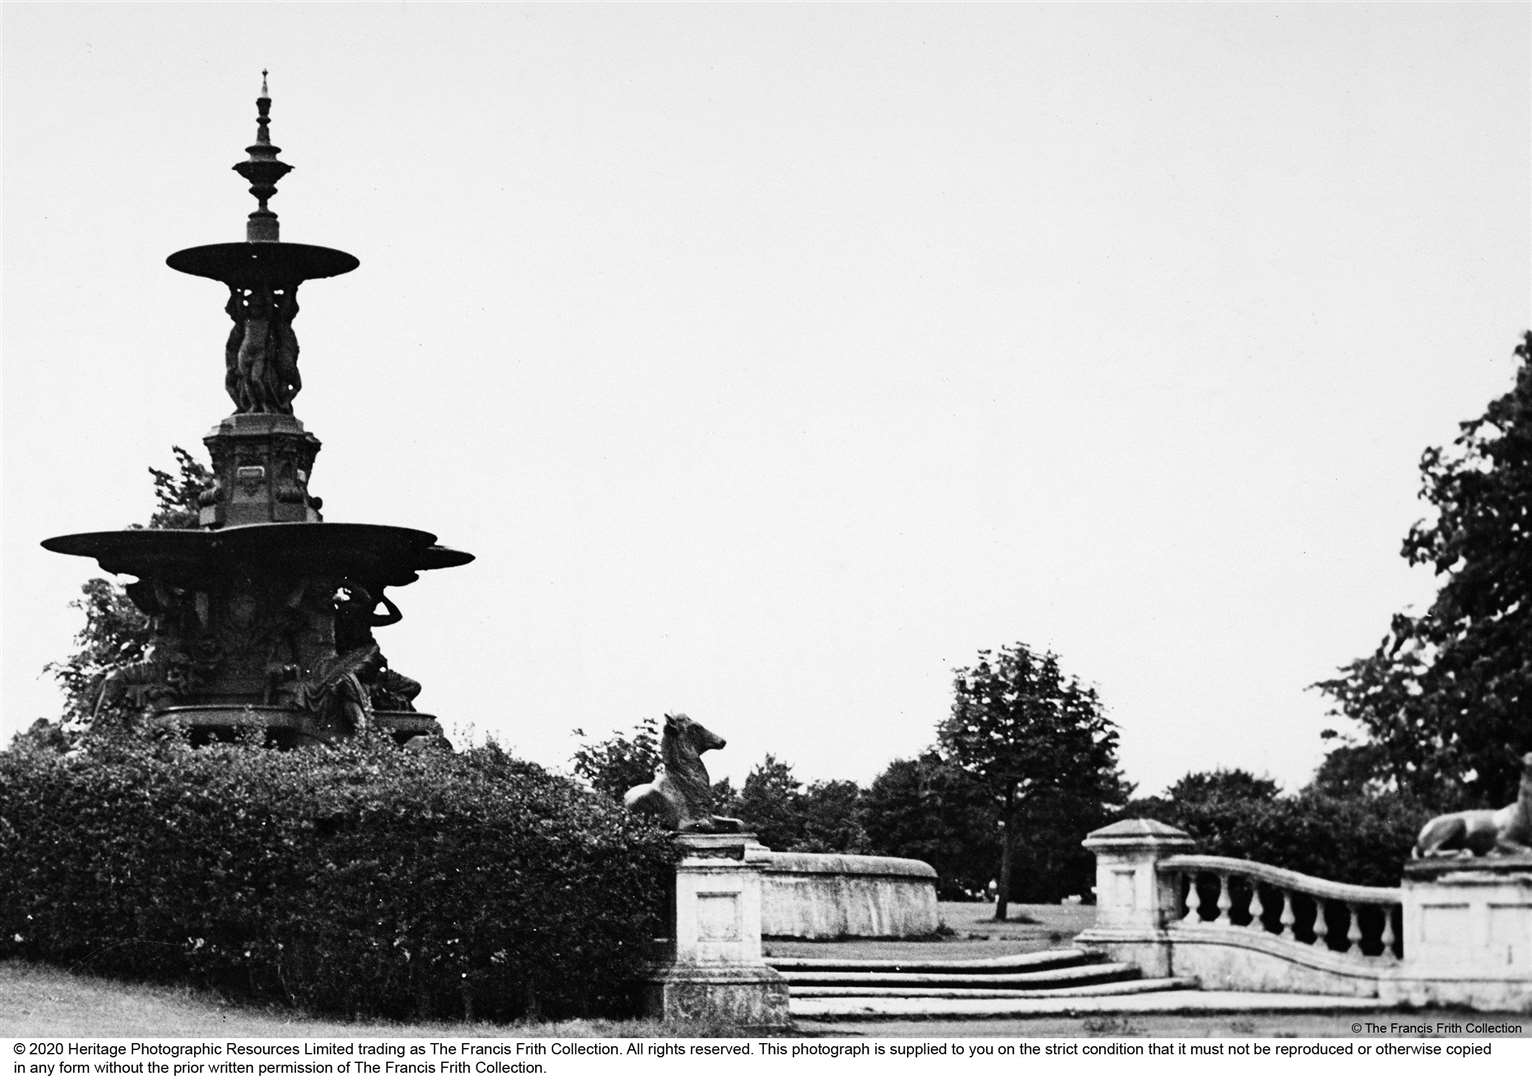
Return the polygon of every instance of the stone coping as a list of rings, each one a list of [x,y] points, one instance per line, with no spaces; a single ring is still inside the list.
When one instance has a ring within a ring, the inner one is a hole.
[[[806,1020],[953,1019],[1024,1016],[1065,1017],[1099,1014],[1164,1014],[1191,1015],[1287,1012],[1346,1013],[1379,1013],[1394,1007],[1375,998],[1293,993],[1186,990],[1169,990],[1151,993],[1120,995],[1070,995],[1053,998],[1001,1000],[987,999],[934,1002],[929,999],[875,998],[795,999],[789,1004],[793,1017]]]
[[[1392,905],[1402,902],[1399,887],[1362,886],[1328,880],[1267,864],[1229,857],[1202,855],[1180,855],[1161,859],[1157,866],[1162,871],[1205,872],[1234,874],[1275,886],[1287,888],[1325,899],[1369,904]]]
[[[1124,819],[1094,831],[1081,842],[1083,847],[1098,853],[1131,852],[1188,851],[1196,848],[1196,842],[1184,831],[1151,819]]]
[[[1185,831],[1153,819],[1141,818],[1121,819],[1088,834],[1087,840],[1142,838],[1188,840],[1192,839]]]
[[[865,877],[893,877],[935,880],[937,874],[929,864],[919,860],[882,856],[803,852],[783,852],[769,851],[762,869],[765,874],[847,875]]]
[[[1407,880],[1434,880],[1447,875],[1482,875],[1485,880],[1499,876],[1510,876],[1532,875],[1532,855],[1491,855],[1482,856],[1442,857],[1409,860],[1404,866],[1403,877]]]

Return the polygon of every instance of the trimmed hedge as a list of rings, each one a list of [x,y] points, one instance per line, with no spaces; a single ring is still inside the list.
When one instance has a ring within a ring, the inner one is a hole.
[[[72,760],[41,751],[0,754],[0,953],[127,977],[202,982],[323,1012],[401,1017],[465,1016],[488,1019],[621,1013],[649,940],[662,932],[661,904],[676,856],[667,836],[577,786],[491,749],[418,756],[358,743],[336,748],[280,752],[248,747],[105,746]]]

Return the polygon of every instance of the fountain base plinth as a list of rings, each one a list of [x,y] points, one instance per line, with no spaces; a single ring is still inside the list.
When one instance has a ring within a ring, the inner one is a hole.
[[[309,713],[293,707],[275,705],[216,704],[173,706],[156,711],[149,722],[159,729],[186,732],[193,745],[232,741],[241,736],[260,738],[265,744],[285,748],[334,742],[347,735]],[[440,736],[443,730],[433,713],[379,709],[372,713],[373,733],[401,745],[419,735]]]

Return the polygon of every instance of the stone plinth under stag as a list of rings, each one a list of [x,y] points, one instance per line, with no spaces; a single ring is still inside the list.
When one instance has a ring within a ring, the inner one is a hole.
[[[788,991],[785,979],[764,961],[761,942],[762,908],[761,873],[769,854],[749,833],[717,834],[682,833],[676,838],[682,857],[677,867],[669,936],[665,943],[665,955],[655,963],[641,990],[641,1006],[648,1015],[683,1021],[725,1019],[746,1028],[768,1031],[784,1029],[788,1023]]]

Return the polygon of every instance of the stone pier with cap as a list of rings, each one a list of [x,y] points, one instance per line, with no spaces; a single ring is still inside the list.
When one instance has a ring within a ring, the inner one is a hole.
[[[761,940],[762,912],[762,872],[771,854],[748,833],[679,833],[676,839],[682,855],[677,867],[669,919],[670,937],[656,944],[660,951],[640,991],[644,1013],[674,1021],[721,1020],[766,1033],[789,1026],[787,980],[764,961]]]

